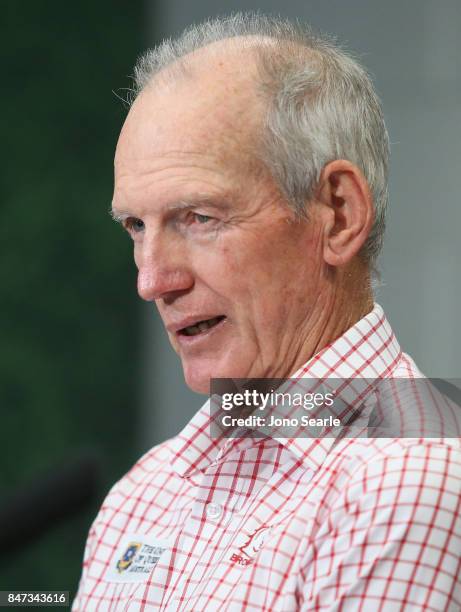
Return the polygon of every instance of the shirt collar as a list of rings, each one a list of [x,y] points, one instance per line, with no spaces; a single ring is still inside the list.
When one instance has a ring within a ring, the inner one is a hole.
[[[335,341],[325,347],[298,370],[292,377],[318,379],[336,378],[347,379],[357,378],[364,379],[376,379],[388,377],[395,368],[401,356],[401,349],[381,307],[376,303],[373,310],[360,320]],[[227,438],[211,438],[210,406],[208,399],[182,431],[173,441],[173,456],[171,463],[174,470],[183,477],[205,469],[216,459],[219,453],[233,441]],[[322,464],[336,438],[274,438],[287,447],[299,458],[315,470]]]

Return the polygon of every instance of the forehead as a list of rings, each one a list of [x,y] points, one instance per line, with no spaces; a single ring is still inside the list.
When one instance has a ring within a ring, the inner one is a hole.
[[[237,151],[238,157],[255,150],[256,138],[262,115],[262,102],[256,94],[254,69],[249,61],[242,69],[242,54],[228,53],[221,54],[216,52],[211,55],[202,53],[188,61],[187,69],[183,75],[174,70],[172,77],[162,74],[148,85],[134,102],[123,127],[117,147],[115,164],[138,160],[146,160],[150,157],[188,151],[199,153],[204,151],[227,162]]]

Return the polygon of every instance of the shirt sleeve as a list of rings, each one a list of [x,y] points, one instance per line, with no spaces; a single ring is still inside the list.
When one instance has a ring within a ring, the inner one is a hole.
[[[461,609],[461,584],[460,580],[461,552],[461,452],[447,445],[426,443],[407,446],[399,455],[375,459],[356,470],[313,536],[301,566],[301,585],[300,610],[304,612],[315,610],[351,612],[372,610],[377,612],[414,611],[454,612]]]
[[[71,608],[72,612],[76,612],[83,610],[81,601],[82,597],[82,593],[84,589],[84,585],[90,562],[93,556],[96,543],[96,534],[95,521],[92,525],[89,532],[85,547],[82,572],[79,583],[79,587]]]

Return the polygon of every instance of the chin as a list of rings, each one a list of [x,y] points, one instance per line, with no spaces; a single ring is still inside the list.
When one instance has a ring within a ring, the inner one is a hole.
[[[211,378],[213,377],[213,374],[208,371],[206,372],[200,371],[195,368],[189,368],[186,366],[184,366],[184,377],[186,385],[190,388],[193,392],[205,395],[209,395]]]
[[[204,395],[209,395],[210,389],[210,378],[206,382],[193,380],[189,380],[186,378],[185,380],[186,384],[193,392]]]
[[[225,359],[222,364],[210,363],[207,359],[207,362],[200,364],[196,363],[194,364],[183,361],[183,368],[184,378],[187,386],[193,391],[200,394],[209,395],[210,389],[211,379],[216,378],[246,378],[245,374],[236,370],[236,368],[231,368]]]

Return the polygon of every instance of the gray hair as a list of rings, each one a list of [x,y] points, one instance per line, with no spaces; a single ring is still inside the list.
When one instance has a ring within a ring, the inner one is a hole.
[[[301,217],[307,215],[306,204],[313,197],[322,169],[327,163],[336,159],[347,159],[359,167],[368,181],[374,202],[374,225],[360,253],[376,273],[376,259],[382,246],[388,197],[387,180],[388,174],[389,142],[380,102],[367,72],[349,53],[340,48],[331,37],[313,32],[309,26],[282,19],[250,13],[238,13],[228,17],[213,19],[188,28],[175,40],[168,39],[139,58],[135,67],[135,97],[162,69],[185,66],[183,60],[188,54],[217,42],[238,37],[255,37],[261,90],[267,99],[267,113],[260,157],[268,168],[288,202]]]

